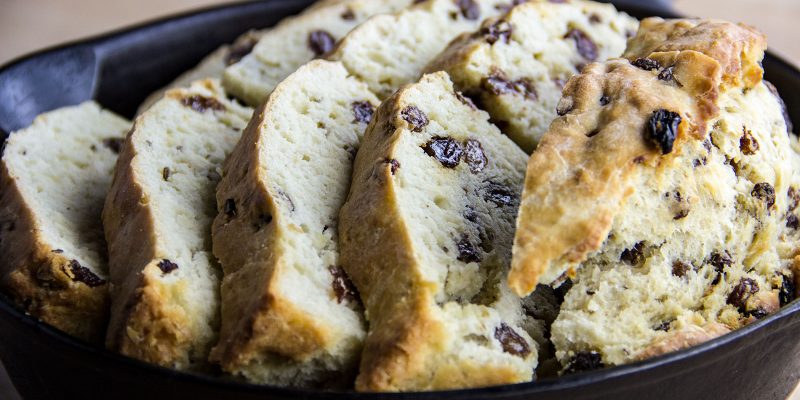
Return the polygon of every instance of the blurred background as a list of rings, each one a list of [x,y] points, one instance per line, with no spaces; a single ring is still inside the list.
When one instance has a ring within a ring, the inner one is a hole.
[[[126,1],[100,0],[0,0],[0,65],[19,56],[48,46],[82,38],[148,20],[157,17],[197,8],[221,4],[232,1],[210,0],[148,0]],[[783,56],[796,65],[800,65],[800,41],[793,29],[800,20],[800,0],[672,0],[673,6],[679,12],[688,16],[720,18],[750,24],[765,32],[769,38],[770,50]],[[0,400],[19,400],[0,365]],[[791,400],[800,400],[800,388],[791,396]],[[640,0],[646,2],[656,0]]]

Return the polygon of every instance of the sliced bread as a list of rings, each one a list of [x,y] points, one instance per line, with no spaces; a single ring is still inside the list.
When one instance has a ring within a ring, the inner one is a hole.
[[[211,355],[228,372],[243,376],[250,382],[288,386],[352,387],[365,331],[362,308],[359,297],[340,265],[338,251],[338,213],[349,189],[352,161],[364,130],[379,102],[363,83],[349,75],[340,63],[316,60],[302,67],[277,86],[264,106],[258,109],[239,143],[225,164],[224,175],[217,192],[218,215],[213,228],[214,251],[225,271],[222,287],[222,325],[219,343]]]
[[[4,292],[28,313],[72,335],[87,341],[102,343],[108,318],[108,268],[100,214],[106,193],[111,183],[113,167],[125,135],[131,123],[101,108],[91,101],[77,106],[64,108],[39,115],[30,127],[11,134],[6,141],[1,164],[0,209],[0,283]]]
[[[507,15],[486,20],[478,31],[460,36],[426,68],[430,72],[441,70],[449,72],[457,88],[488,112],[497,126],[528,153],[532,152],[556,115],[556,108],[564,85],[570,77],[579,72],[588,63],[620,56],[625,49],[627,37],[636,33],[638,22],[624,13],[618,12],[612,5],[580,0],[558,3],[524,3],[514,7]]]
[[[339,239],[342,265],[359,290],[370,326],[355,388],[364,391],[406,391],[473,387],[531,381],[537,361],[537,347],[531,336],[539,336],[540,326],[525,314],[521,300],[508,289],[505,281],[510,259],[515,219],[527,156],[488,122],[488,116],[455,91],[445,72],[425,76],[419,83],[406,86],[382,104],[370,125],[356,158],[350,195],[340,214]]]
[[[227,99],[217,81],[208,80],[195,83],[188,88],[172,90],[139,117],[127,139],[117,165],[114,180],[103,210],[103,220],[109,251],[112,309],[106,344],[111,350],[155,364],[180,369],[201,369],[216,338],[219,325],[219,288],[221,271],[211,252],[211,225],[216,213],[214,192],[220,176],[222,162],[235,145],[253,111]]]

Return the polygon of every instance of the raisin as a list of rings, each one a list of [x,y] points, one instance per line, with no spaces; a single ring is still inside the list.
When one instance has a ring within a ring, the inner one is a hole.
[[[195,111],[202,113],[207,110],[222,111],[226,110],[226,107],[220,102],[213,98],[206,97],[201,95],[196,95],[188,97],[182,99],[181,102],[183,105],[191,108]]]
[[[578,372],[595,370],[604,368],[601,355],[594,351],[588,352],[578,352],[568,364],[564,372],[565,374],[569,374]]]
[[[759,286],[755,280],[748,278],[742,278],[738,284],[733,289],[727,298],[726,303],[738,308],[741,313],[746,313],[746,308],[747,302],[751,296],[759,291]]]
[[[692,269],[691,265],[687,263],[682,261],[677,260],[672,263],[672,275],[678,277],[683,277]]]
[[[367,101],[362,101],[358,102],[353,102],[351,106],[354,117],[354,121],[352,122],[369,123],[371,120],[374,112],[374,108],[372,104]]]
[[[759,149],[759,143],[755,138],[750,131],[743,127],[743,134],[740,140],[739,145],[741,152],[745,155],[752,155],[756,153]]]
[[[237,207],[234,199],[227,199],[224,204],[223,209],[224,213],[230,218],[233,218],[237,216]]]
[[[685,210],[681,210],[677,213],[675,215],[673,218],[673,220],[680,220],[688,216],[690,211],[691,210],[683,209]]]
[[[779,296],[780,305],[784,306],[792,302],[796,297],[796,287],[792,279],[786,275],[782,275],[782,284],[780,289]]]
[[[707,163],[707,159],[708,158],[704,157],[699,159],[694,159],[692,163],[693,167],[698,167],[702,165],[706,165]]]
[[[751,193],[751,195],[765,202],[767,207],[770,208],[774,206],[775,200],[775,192],[773,186],[768,183],[757,183]]]
[[[764,80],[763,82],[778,101],[782,109],[784,120],[787,127],[787,132],[793,132],[793,125],[790,117],[788,111],[788,109],[784,101],[780,95],[776,87],[770,82]]]
[[[395,159],[387,159],[383,161],[390,165],[390,171],[392,175],[395,175],[397,170],[400,168],[400,163]]]
[[[335,44],[335,39],[329,32],[322,30],[317,30],[309,33],[308,40],[308,46],[313,53],[318,57],[322,55],[327,53],[332,50]]]
[[[653,112],[648,124],[646,139],[660,148],[663,154],[672,153],[674,142],[677,136],[679,126],[682,120],[679,114],[663,109],[661,109]]]
[[[633,65],[638,68],[643,70],[650,71],[661,69],[661,64],[656,60],[648,58],[638,58],[632,62],[632,66]]]
[[[793,214],[789,214],[787,217],[786,227],[796,230],[800,227],[800,221],[797,216]]]
[[[473,110],[476,110],[477,108],[474,102],[469,98],[464,96],[461,92],[457,91],[455,92],[454,92],[456,97],[460,102],[468,107]]]
[[[237,43],[233,45],[225,58],[225,62],[228,67],[239,62],[246,56],[251,53],[254,47],[255,47],[256,41],[251,39],[252,40],[247,40],[240,43]]]
[[[797,209],[800,204],[800,190],[797,189],[791,186],[788,190],[787,194],[789,199],[789,210],[793,210]]]
[[[473,0],[456,0],[458,6],[462,14],[466,19],[471,20],[478,20],[480,17],[480,8],[478,4]]]
[[[576,28],[571,28],[564,37],[574,40],[579,54],[584,58],[590,61],[595,61],[598,57],[598,46],[590,39],[586,33],[581,30]]]
[[[560,286],[554,289],[554,295],[559,305],[563,304],[566,294],[571,290],[574,285],[573,281],[570,279],[566,279]]]
[[[484,169],[488,162],[481,143],[477,140],[473,139],[466,140],[464,160],[472,173],[479,173]]]
[[[352,9],[348,7],[341,15],[341,19],[349,21],[355,20],[356,16]]]
[[[643,249],[644,247],[644,243],[645,242],[641,241],[637,243],[631,248],[626,249],[622,252],[620,257],[620,261],[624,262],[630,265],[641,265],[644,261]]]
[[[71,260],[69,264],[62,269],[74,281],[83,283],[90,287],[95,287],[100,286],[106,283],[106,281],[95,274],[87,268],[82,266],[77,260]]]
[[[674,67],[670,67],[663,69],[658,75],[658,79],[664,81],[668,82],[674,80]]]
[[[163,274],[167,274],[179,268],[179,266],[175,263],[174,263],[167,259],[164,259],[158,263],[157,266],[159,267]]]
[[[498,206],[508,206],[513,204],[515,196],[509,188],[503,185],[490,181],[488,181],[486,186],[484,199]]]
[[[164,181],[168,181],[170,176],[170,171],[169,167],[164,167],[162,170],[162,177]]]
[[[338,266],[329,266],[329,271],[333,278],[332,283],[332,287],[338,303],[342,303],[343,301],[354,302],[360,302],[359,295],[357,290],[343,269]]]
[[[456,244],[458,252],[457,260],[466,263],[476,262],[476,263],[481,261],[481,257],[477,250],[474,246],[470,241],[468,236],[464,235]]]
[[[733,263],[730,253],[727,250],[722,253],[716,252],[712,253],[709,260],[709,264],[713,266],[717,272],[722,272],[725,268],[730,267]]]
[[[401,112],[401,117],[408,123],[409,123],[413,132],[421,132],[425,126],[426,126],[430,123],[426,114],[418,108],[414,106],[406,106]]]
[[[466,210],[464,212],[464,218],[471,222],[476,223],[478,220],[478,216],[474,208],[470,206],[466,206]]]
[[[609,96],[605,95],[604,95],[600,98],[600,102],[601,106],[604,106],[609,104],[610,103],[610,99]]]
[[[447,137],[438,137],[438,136],[431,139],[423,148],[424,152],[438,161],[445,167],[450,168],[455,168],[460,163],[463,152],[460,144],[454,139]]]
[[[499,41],[505,43],[509,43],[513,28],[509,22],[502,20],[481,29],[481,34],[488,44],[494,44]]]
[[[754,310],[750,310],[743,312],[744,315],[753,317],[757,319],[761,319],[765,318],[768,314],[768,312],[762,308],[757,308]]]
[[[102,140],[103,146],[111,150],[114,154],[119,154],[124,143],[125,138],[106,138]]]
[[[657,331],[661,331],[668,332],[670,329],[671,321],[665,321],[660,324],[654,327],[653,330]]]
[[[509,326],[502,322],[495,330],[494,336],[500,343],[504,352],[524,358],[530,354],[530,349],[528,344],[523,337],[522,337]]]

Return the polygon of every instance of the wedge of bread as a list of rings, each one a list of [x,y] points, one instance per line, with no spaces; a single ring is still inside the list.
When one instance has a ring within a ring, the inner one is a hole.
[[[137,118],[124,146],[117,165],[114,180],[103,210],[103,220],[109,251],[112,309],[106,343],[111,350],[152,363],[178,369],[196,369],[204,367],[210,349],[216,339],[219,325],[219,288],[221,271],[211,252],[211,225],[216,213],[214,192],[220,177],[222,162],[235,145],[253,111],[227,99],[217,81],[198,81],[186,89],[175,89]]]
[[[108,319],[108,270],[105,244],[100,216],[104,199],[111,182],[113,168],[125,134],[130,128],[130,122],[101,108],[92,101],[77,106],[64,108],[39,115],[30,127],[12,134],[6,141],[1,164],[0,209],[0,284],[4,292],[28,313],[74,336],[90,342],[102,342]]]
[[[343,0],[324,2],[317,5],[296,17],[286,19],[268,32],[264,34],[249,54],[225,70],[223,77],[223,84],[227,92],[254,107],[260,105],[281,81],[305,63],[329,52],[334,47],[335,43],[352,29],[373,15],[400,10],[411,4],[413,0]]]
[[[556,115],[556,109],[564,84],[584,66],[591,62],[604,61],[612,57],[619,57],[625,49],[627,37],[636,33],[638,21],[624,13],[618,12],[612,5],[588,1],[572,0],[562,3],[546,2],[524,3],[514,7],[505,16],[487,19],[478,31],[460,36],[426,68],[430,72],[441,70],[449,72],[457,88],[490,113],[493,122],[506,134],[528,153],[532,152]]]
[[[525,312],[521,300],[510,292],[505,282],[509,265],[517,206],[523,180],[526,155],[487,121],[489,117],[455,91],[445,72],[426,76],[418,83],[406,86],[382,104],[368,129],[356,159],[349,197],[340,214],[339,237],[342,265],[360,291],[370,325],[356,388],[365,391],[405,391],[471,387],[531,381],[537,361],[537,348],[532,338],[540,327]]]
[[[243,376],[252,382],[285,386],[351,387],[356,372],[365,329],[360,298],[339,264],[337,215],[349,189],[352,161],[364,130],[379,102],[363,83],[348,74],[340,63],[316,60],[302,67],[281,83],[255,115],[238,145],[225,163],[224,176],[217,193],[218,215],[214,224],[214,252],[226,271],[222,285],[222,328],[219,342],[211,356],[228,372]]]

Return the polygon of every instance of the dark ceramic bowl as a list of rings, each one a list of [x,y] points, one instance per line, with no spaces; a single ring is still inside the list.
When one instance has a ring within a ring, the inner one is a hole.
[[[784,400],[800,378],[800,302],[795,302],[768,318],[705,344],[644,362],[537,382],[480,389],[431,393],[373,394],[319,392],[250,385],[212,377],[177,372],[145,364],[79,341],[26,315],[4,298],[0,298],[0,356],[15,386],[25,399],[292,399],[309,398],[332,399],[536,399],[544,400],[635,399],[711,399]],[[248,29],[267,27],[311,4],[310,0],[272,0],[213,8],[156,22],[43,52],[18,60],[0,69],[0,131],[6,133],[28,126],[39,113],[93,99],[129,118],[144,97],[199,61],[203,55]],[[768,78],[779,88],[795,121],[800,121],[800,71],[769,54],[764,62]],[[654,0],[617,1],[619,8],[637,17],[675,16]]]

